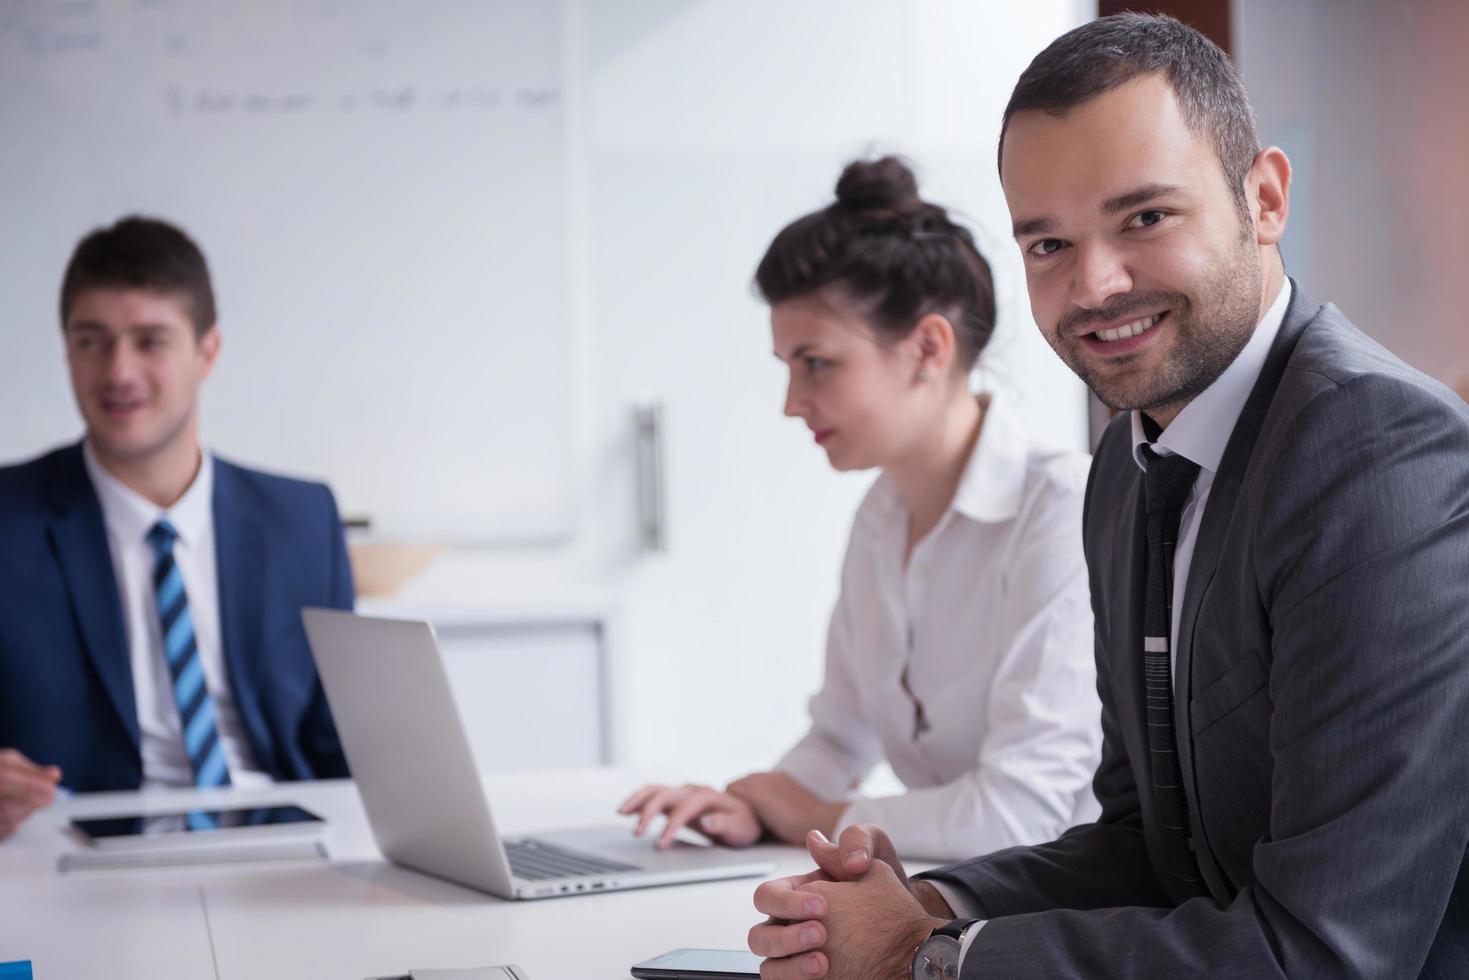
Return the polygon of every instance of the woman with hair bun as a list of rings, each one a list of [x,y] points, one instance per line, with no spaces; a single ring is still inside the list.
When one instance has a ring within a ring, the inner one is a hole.
[[[774,350],[790,371],[784,414],[804,421],[836,470],[880,469],[856,515],[830,625],[823,688],[810,700],[811,729],[770,771],[743,777],[722,791],[700,786],[644,786],[622,805],[642,835],[659,813],[667,817],[658,845],[666,846],[684,825],[736,847],[770,836],[798,845],[813,828],[832,838],[850,823],[880,823],[904,857],[955,858],[1049,840],[1098,812],[1090,790],[1101,744],[1090,605],[1080,529],[1088,457],[1032,447],[1013,406],[1000,396],[972,394],[969,377],[994,328],[995,306],[990,270],[968,231],[919,195],[913,173],[900,159],[849,163],[836,185],[836,201],[787,225],[775,238],[758,266],[755,283],[770,306]],[[885,759],[907,788],[901,795],[860,799],[856,787]]]

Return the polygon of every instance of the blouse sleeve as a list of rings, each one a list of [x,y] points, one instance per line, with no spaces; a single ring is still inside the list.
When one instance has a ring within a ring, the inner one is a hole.
[[[886,829],[902,855],[955,860],[1009,847],[1049,841],[1074,824],[1094,819],[1098,811],[1089,786],[1100,756],[1100,703],[1096,692],[1093,627],[1081,534],[1081,492],[1074,493],[1054,494],[1046,506],[1038,506],[1021,532],[1003,586],[1005,590],[1000,640],[1003,652],[990,686],[989,726],[981,741],[975,767],[948,784],[908,791],[902,795],[858,800],[843,813],[838,829],[856,823],[874,823]]]
[[[851,642],[851,603],[862,600],[851,593],[856,577],[851,574],[856,548],[849,545],[842,577],[842,587],[829,623],[823,686],[808,702],[812,723],[808,732],[774,767],[789,774],[819,798],[830,801],[848,798],[884,755],[879,733],[868,723],[858,694]]]

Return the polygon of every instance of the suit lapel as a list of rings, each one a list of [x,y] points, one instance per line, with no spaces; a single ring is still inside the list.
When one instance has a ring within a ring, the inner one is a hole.
[[[259,701],[259,684],[254,672],[261,643],[266,554],[264,528],[242,488],[236,468],[216,457],[212,507],[215,530],[218,586],[223,654],[233,700],[258,764],[269,771],[268,739]]]
[[[1180,619],[1175,668],[1175,723],[1182,774],[1191,812],[1198,813],[1198,797],[1192,745],[1191,709],[1194,636],[1202,600],[1215,574],[1231,526],[1240,489],[1264,422],[1287,364],[1304,327],[1317,313],[1320,307],[1292,280],[1292,296],[1280,329],[1228,441],[1208,497],[1191,560]],[[1197,849],[1203,874],[1216,898],[1227,899],[1227,889],[1205,846]]]
[[[49,477],[53,514],[47,532],[67,586],[72,611],[85,648],[101,684],[136,749],[140,740],[133,680],[120,599],[101,507],[85,470],[80,443],[57,457]]]

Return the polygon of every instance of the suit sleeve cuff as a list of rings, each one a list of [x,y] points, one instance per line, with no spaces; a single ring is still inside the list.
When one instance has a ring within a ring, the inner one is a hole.
[[[958,965],[961,976],[966,958],[973,943],[985,924],[987,920],[977,920],[968,927],[964,932],[960,948]]]

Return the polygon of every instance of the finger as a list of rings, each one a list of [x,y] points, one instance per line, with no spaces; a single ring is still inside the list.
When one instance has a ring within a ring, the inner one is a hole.
[[[47,771],[57,767],[39,765],[31,760],[22,753],[12,748],[0,749],[0,771],[5,769],[38,775],[45,775]]]
[[[710,812],[702,815],[697,822],[698,829],[707,836],[715,838],[721,838],[738,829],[735,818],[731,814],[720,812]]]
[[[765,829],[756,813],[747,802],[726,794],[722,799],[728,808],[705,814],[700,823],[700,829],[707,835],[729,846],[744,847],[757,843],[764,833]]]
[[[777,879],[763,883],[755,890],[754,903],[756,910],[775,919],[793,921],[824,918],[830,908],[825,898],[802,889],[814,882],[825,880],[826,876],[820,872],[813,872],[806,875]]]
[[[850,875],[863,875],[870,867],[874,856],[878,851],[878,843],[870,829],[865,824],[846,828],[839,836],[837,843],[842,866]]]
[[[618,812],[625,815],[630,814],[639,809],[645,801],[657,792],[667,787],[654,784],[650,784],[639,789],[627,798],[618,808]]]
[[[12,750],[8,750],[13,754],[0,760],[0,776],[21,778],[51,779],[50,771],[53,767],[38,766]]]
[[[0,785],[11,783],[19,784],[32,783],[40,785],[54,786],[60,781],[61,771],[54,766],[38,767],[27,764],[12,763],[10,764],[0,764]]]
[[[757,955],[768,957],[787,957],[818,948],[826,941],[827,933],[823,923],[812,921],[791,923],[767,922],[753,926],[748,935],[747,942],[751,951]]]
[[[826,976],[829,969],[829,961],[823,952],[815,951],[798,957],[783,959],[768,959],[762,962],[760,972],[761,980],[807,980]]]
[[[861,824],[846,827],[839,836],[834,851],[822,851],[836,867],[842,869],[845,877],[856,877],[866,873],[874,858],[883,860],[891,865],[895,871],[901,873],[901,866],[894,847],[884,831],[872,824]]]
[[[8,800],[23,801],[34,800],[46,802],[54,797],[56,782],[49,778],[30,774],[20,774],[13,772],[0,773],[0,800]]]
[[[897,850],[890,837],[881,827],[871,824],[861,824],[854,827],[861,832],[861,840],[871,844],[870,856],[887,864],[901,877],[905,876]]]
[[[830,877],[837,880],[851,880],[859,876],[865,868],[860,871],[849,871],[844,864],[839,846],[830,840],[818,829],[813,829],[807,833],[806,844],[809,853],[819,868]]]
[[[668,814],[664,828],[657,841],[657,848],[662,849],[667,848],[673,841],[678,831],[703,812],[718,805],[718,795],[714,790],[702,789],[692,793],[672,809]]]
[[[661,789],[643,804],[639,820],[634,830],[634,835],[641,837],[656,817],[675,804],[681,796],[684,791],[665,787]]]

